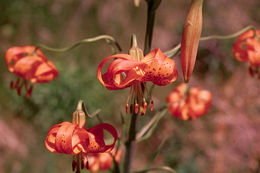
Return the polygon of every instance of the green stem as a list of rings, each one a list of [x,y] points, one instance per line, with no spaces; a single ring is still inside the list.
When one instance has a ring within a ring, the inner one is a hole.
[[[148,6],[147,17],[146,31],[145,40],[144,51],[144,55],[148,54],[150,52],[151,48],[152,39],[153,33],[154,24],[156,11],[160,4],[161,0],[146,0]]]
[[[248,26],[235,33],[228,35],[223,36],[219,35],[214,35],[203,37],[200,38],[200,41],[204,41],[214,39],[218,39],[222,40],[227,39],[231,39],[237,37],[245,32],[249,30],[253,30],[255,33],[256,36],[256,30],[254,26]],[[164,52],[166,56],[171,57],[177,54],[177,53],[180,49],[181,48],[181,44],[180,43],[172,49],[168,51]]]
[[[137,124],[138,114],[135,113],[135,111],[133,111],[130,124],[129,130],[129,134],[128,139],[125,144],[126,150],[123,167],[124,166],[123,172],[125,173],[129,173],[131,168],[131,166],[136,140]],[[156,9],[159,7],[161,0],[146,0],[148,6],[147,15],[146,33],[145,36],[144,55],[148,54],[150,52],[152,40],[153,30],[155,17]],[[134,36],[133,36],[132,40],[132,44],[134,44],[135,43]],[[144,88],[142,85],[142,90],[144,90]]]
[[[135,111],[133,111],[130,124],[129,130],[129,134],[128,139],[125,144],[126,150],[125,154],[124,167],[124,173],[129,173],[131,168],[131,166],[133,155],[135,144],[136,132],[137,122],[137,118],[138,114],[135,114]]]
[[[57,52],[62,52],[69,51],[82,44],[87,43],[95,42],[101,40],[106,40],[107,43],[111,45],[111,48],[113,52],[116,52],[116,48],[119,51],[121,51],[121,48],[117,41],[112,37],[108,35],[101,35],[99,36],[90,38],[81,40],[69,46],[62,48],[54,48],[47,46],[43,44],[40,44],[35,47],[39,48],[44,49],[48,51]]]

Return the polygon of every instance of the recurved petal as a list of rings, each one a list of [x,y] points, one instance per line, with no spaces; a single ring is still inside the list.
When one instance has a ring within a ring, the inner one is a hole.
[[[84,153],[84,148],[88,148],[88,138],[89,134],[86,129],[80,128],[79,129],[78,125],[67,122],[64,122],[53,126],[49,131],[45,140],[45,145],[48,150],[52,152],[62,153],[66,154],[70,154],[74,155],[79,153],[83,151]]]
[[[253,30],[249,30],[240,35],[237,39],[233,45],[232,49],[233,51],[234,57],[239,61],[243,61],[241,62],[248,61],[252,54],[252,42],[256,41],[255,37],[254,32]],[[256,33],[258,36],[259,38],[260,34],[260,30],[257,30]],[[255,44],[259,44],[259,42]],[[253,49],[254,51],[254,48]]]
[[[48,62],[43,62],[37,67],[35,71],[34,76],[35,77],[31,78],[31,82],[34,83],[42,83],[49,82],[54,79],[58,76],[58,71],[54,64],[50,61],[46,61]]]
[[[109,124],[103,123],[86,130],[90,133],[89,138],[89,145],[87,149],[86,150],[87,153],[93,153],[108,152],[112,150],[113,149],[118,137],[116,129],[111,125]],[[104,137],[104,130],[108,131],[113,137],[114,140],[112,144],[108,145],[105,144]]]
[[[62,122],[64,123],[57,124],[51,127],[50,130],[49,130],[45,140],[45,147],[51,152],[57,152],[56,147],[56,140],[57,132],[59,131],[60,127],[64,125],[66,126],[66,125],[71,123],[67,122]]]
[[[43,61],[40,57],[36,56],[27,56],[17,61],[13,67],[13,73],[27,80],[34,78],[35,73],[37,69],[43,62]]]
[[[123,89],[130,86],[133,81],[137,80],[141,80],[143,75],[142,69],[145,64],[131,59],[131,56],[130,56],[126,54],[118,54],[107,58],[102,61],[99,65],[97,73],[98,80],[100,81],[102,85],[106,87],[107,89],[112,90]],[[108,61],[115,58],[119,58],[110,63],[108,69],[106,73],[102,75],[101,71],[103,67],[104,64]]]
[[[254,66],[260,66],[260,40],[254,39],[249,39],[247,40],[248,46],[248,51],[247,49],[248,55],[248,57],[251,65]]]
[[[13,67],[16,63],[18,61],[22,58],[29,55],[30,56],[32,56],[34,52],[35,54],[35,55],[39,56],[42,60],[46,60],[46,58],[43,54],[38,48],[37,51],[35,46],[26,46],[22,47],[12,47],[8,49],[5,53],[4,57],[9,70],[12,72],[13,72]]]
[[[145,65],[144,72],[145,70],[145,75],[143,79],[145,81],[150,81],[157,85],[162,86],[169,84],[173,82],[177,79],[178,74],[177,69],[176,69],[174,60],[171,59],[166,56],[161,50],[157,48],[152,51],[143,58],[142,62],[143,62],[148,65],[146,67]]]

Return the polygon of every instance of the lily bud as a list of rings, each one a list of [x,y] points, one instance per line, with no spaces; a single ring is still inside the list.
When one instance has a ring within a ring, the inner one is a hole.
[[[181,59],[182,69],[185,83],[186,82],[188,82],[190,78],[193,71],[196,59],[197,52],[202,29],[202,10],[203,0],[192,0],[191,6],[183,28],[181,46]]]
[[[134,4],[137,8],[138,6],[139,8],[140,0],[134,0]]]

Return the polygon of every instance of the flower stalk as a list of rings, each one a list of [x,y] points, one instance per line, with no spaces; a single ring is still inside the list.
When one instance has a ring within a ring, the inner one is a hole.
[[[237,37],[243,33],[249,30],[253,30],[256,34],[256,30],[255,27],[250,25],[251,26],[248,26],[234,33],[227,35],[213,35],[202,37],[201,36],[200,41],[205,41],[214,39],[221,40],[232,39]],[[181,43],[178,44],[178,45],[171,49],[163,53],[168,57],[172,57],[176,55],[179,51],[181,47]]]
[[[100,35],[98,36],[81,40],[69,46],[62,48],[54,48],[47,46],[43,44],[41,44],[37,45],[37,48],[46,49],[44,50],[55,52],[64,52],[69,51],[77,47],[82,44],[96,42],[96,41],[105,40],[111,47],[112,52],[115,53],[119,51],[120,53],[121,49],[121,48],[119,44],[112,36],[106,35]]]
[[[124,161],[123,166],[123,172],[125,173],[129,173],[131,168],[132,161],[135,145],[136,141],[137,123],[137,119],[138,119],[137,115],[134,110],[132,113],[130,125],[129,129],[128,138],[125,144],[126,149]],[[154,23],[156,11],[157,8],[159,7],[161,0],[146,0],[148,8],[147,11],[147,18],[146,31],[145,38],[144,51],[144,55],[145,55],[150,52],[151,48],[152,39]],[[136,40],[135,37],[132,37],[132,43],[134,44]],[[144,86],[142,86],[142,90],[144,91]],[[131,47],[133,46],[132,44]]]
[[[154,24],[156,11],[158,8],[161,2],[161,0],[146,0],[148,8],[147,15],[147,20],[146,29],[145,40],[144,51],[144,55],[148,54],[150,52],[151,48],[152,39],[153,33]]]
[[[123,167],[124,169],[123,173],[128,173],[130,172],[133,155],[133,153],[135,145],[136,134],[137,124],[137,120],[138,112],[134,111],[129,111],[132,113],[130,125],[129,129],[128,138],[125,144],[126,149]],[[131,38],[131,48],[128,53],[136,59],[138,59],[140,55],[140,50],[137,46],[137,40],[135,35],[133,34]],[[137,104],[135,100],[133,104],[133,105]]]

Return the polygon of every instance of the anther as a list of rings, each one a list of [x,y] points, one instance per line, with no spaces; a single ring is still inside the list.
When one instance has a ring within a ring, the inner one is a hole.
[[[147,102],[143,102],[143,106],[142,104],[143,108],[143,110],[141,114],[141,115],[145,115],[145,114],[147,110]]]
[[[133,111],[133,104],[131,104],[130,107],[130,112],[132,115]]]
[[[81,165],[81,169],[85,169],[83,168],[88,169],[89,169],[88,160],[87,154],[86,156],[83,152],[82,154]]]
[[[153,111],[154,107],[154,103],[152,99],[150,102],[151,105],[150,110]]]
[[[20,85],[17,89],[17,92],[18,96],[21,96],[21,87]]]
[[[129,109],[129,104],[126,104],[126,113],[128,113]]]
[[[33,85],[31,85],[29,89],[28,89],[26,94],[26,98],[29,98],[31,96],[33,89]]]
[[[72,162],[72,171],[74,172],[76,168],[77,163],[74,159]]]
[[[84,169],[84,165],[85,167],[84,163],[84,159],[82,157],[81,162],[81,169]]]
[[[18,77],[14,86],[14,88],[18,88],[20,83],[20,79]]]
[[[11,90],[16,88],[15,87],[14,81],[11,81],[10,84],[10,88]]]
[[[135,114],[139,113],[138,112],[139,105],[136,103],[135,106]]]

